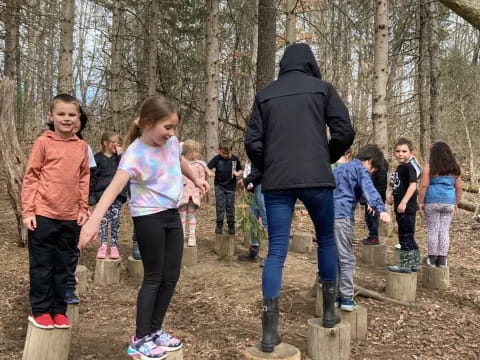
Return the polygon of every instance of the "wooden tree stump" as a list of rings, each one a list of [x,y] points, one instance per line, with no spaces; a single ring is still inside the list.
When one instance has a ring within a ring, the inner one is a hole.
[[[233,258],[235,251],[235,237],[234,235],[224,234],[216,234],[214,248],[215,253],[221,258]]]
[[[243,246],[244,246],[248,248],[250,247],[251,243],[251,236],[249,232],[245,233],[244,233],[242,238],[243,240]]]
[[[68,360],[70,348],[72,329],[50,329],[52,330],[41,329],[34,326],[29,322],[27,330],[22,360]]]
[[[265,360],[269,359],[282,360],[301,360],[301,352],[295,347],[291,345],[284,343],[275,346],[273,353],[265,353],[261,351],[261,347],[260,343],[255,346],[250,347],[246,349],[244,354],[246,359],[251,360]]]
[[[439,289],[444,290],[448,289],[449,285],[449,267],[439,268],[440,267],[422,266],[422,278],[423,286],[430,289]]]
[[[107,285],[116,284],[120,282],[120,270],[121,260],[119,259],[114,260],[110,259],[96,259],[96,264],[94,278],[94,283],[98,285]]]
[[[322,325],[322,319],[318,318],[308,319],[307,347],[308,355],[314,360],[346,360],[350,358],[350,324],[346,322],[342,322],[338,324],[333,328],[324,328]]]
[[[386,293],[387,297],[402,301],[411,302],[415,301],[416,296],[417,274],[416,272],[408,273],[398,273],[390,271],[387,271],[387,284]]]
[[[76,276],[77,280],[76,291],[77,296],[80,296],[85,294],[86,293],[86,289],[88,282],[88,269],[86,266],[82,265],[77,265],[76,270]]]
[[[183,251],[182,260],[182,267],[188,267],[195,266],[197,263],[197,246],[187,247],[189,246],[185,247],[184,247]]]
[[[69,304],[67,307],[66,315],[68,318],[73,328],[75,326],[79,323],[79,309],[80,305],[78,304]]]
[[[136,260],[131,256],[129,256],[127,262],[127,271],[129,275],[130,276],[134,278],[141,279],[143,278],[144,274],[144,270],[142,260]]]
[[[378,245],[364,245],[362,251],[362,261],[367,264],[381,266],[386,266],[386,249],[384,244],[380,244]]]
[[[299,253],[309,253],[312,251],[313,245],[313,235],[309,233],[303,233],[297,232],[299,233],[292,233],[292,238],[291,247],[292,251]]]
[[[368,330],[367,313],[367,309],[359,304],[353,312],[343,311],[338,312],[342,321],[350,324],[350,336],[351,340],[357,339],[362,340],[366,339]]]
[[[167,352],[167,355],[166,360],[183,360],[183,348],[180,348],[179,350]]]

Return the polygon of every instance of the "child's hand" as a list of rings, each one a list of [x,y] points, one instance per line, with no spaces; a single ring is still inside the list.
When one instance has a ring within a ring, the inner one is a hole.
[[[86,213],[80,212],[78,215],[77,219],[77,223],[79,226],[83,226],[88,219],[89,215]]]
[[[309,213],[307,209],[306,208],[302,208],[300,211],[300,214],[303,216],[309,215]]]
[[[254,187],[252,183],[249,183],[246,188],[248,189],[246,190],[252,190]]]
[[[405,213],[406,209],[406,204],[402,202],[398,205],[397,210],[397,212],[400,213]]]
[[[369,205],[367,205],[367,212],[368,214],[372,214],[374,213],[374,209]]]
[[[390,223],[391,219],[389,214],[386,212],[381,212],[379,215],[380,220],[386,223]]]
[[[424,209],[425,207],[424,203],[418,204],[419,206],[419,210],[422,215],[424,213]]]
[[[122,146],[119,145],[118,144],[115,148],[117,155],[121,155],[123,154],[123,150]]]
[[[209,186],[208,182],[202,179],[196,179],[195,183],[194,183],[196,187],[198,187],[202,192],[202,194],[206,193],[210,190],[210,186]]]
[[[26,229],[30,231],[34,231],[36,229],[37,225],[36,220],[36,216],[34,215],[32,216],[30,216],[23,218],[23,225]]]
[[[100,225],[95,224],[92,219],[89,219],[81,229],[78,247],[81,251],[90,241],[94,239],[98,236],[99,226]]]

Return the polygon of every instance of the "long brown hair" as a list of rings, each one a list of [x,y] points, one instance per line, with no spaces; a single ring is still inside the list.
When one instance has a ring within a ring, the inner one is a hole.
[[[172,100],[162,95],[150,97],[143,102],[140,108],[140,114],[138,124],[133,123],[128,130],[125,141],[125,149],[137,138],[141,136],[143,129],[148,126],[153,126],[156,122],[161,121],[173,114],[178,112],[177,107]]]
[[[431,146],[430,153],[429,163],[430,167],[430,176],[444,176],[451,175],[456,177],[461,175],[461,170],[453,154],[449,145],[442,141],[438,141]]]

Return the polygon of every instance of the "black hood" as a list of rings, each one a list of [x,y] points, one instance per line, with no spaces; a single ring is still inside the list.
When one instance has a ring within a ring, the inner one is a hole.
[[[321,74],[317,62],[311,49],[307,44],[301,43],[296,43],[298,44],[293,44],[287,47],[282,58],[280,62],[280,67],[279,76],[291,71],[301,71],[315,77],[321,79]]]

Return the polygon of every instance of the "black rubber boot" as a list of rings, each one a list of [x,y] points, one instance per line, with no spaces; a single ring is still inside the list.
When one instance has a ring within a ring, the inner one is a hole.
[[[436,266],[442,268],[447,267],[447,257],[445,256],[438,256],[436,262]]]
[[[235,235],[235,223],[228,223],[228,234],[233,235]]]
[[[218,223],[216,224],[215,233],[218,234],[223,234],[223,223]]]
[[[323,326],[326,328],[333,328],[336,324],[340,322],[340,318],[336,314],[335,310],[336,292],[336,281],[321,281],[323,300]]]
[[[262,325],[262,336],[261,347],[263,352],[269,353],[274,351],[274,346],[280,344],[281,340],[278,332],[278,328],[279,308],[278,303],[279,297],[269,298],[271,299],[263,298]]]
[[[248,254],[242,254],[238,256],[238,259],[241,261],[256,261],[260,260],[260,257],[258,255],[259,250],[258,246],[252,246],[254,245],[250,246]]]

